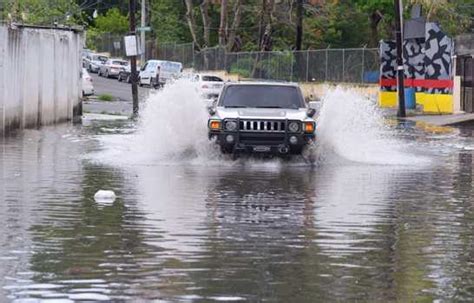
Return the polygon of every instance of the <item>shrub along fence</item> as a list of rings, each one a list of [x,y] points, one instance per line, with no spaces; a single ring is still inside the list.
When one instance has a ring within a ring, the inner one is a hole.
[[[298,51],[244,52],[227,52],[221,47],[206,48],[196,53],[193,43],[175,44],[161,44],[157,45],[155,41],[147,41],[146,46],[147,59],[157,59],[182,62],[185,68],[193,68],[198,71],[224,70],[231,73],[236,73],[245,78],[252,78],[274,80],[281,80],[305,82],[337,82],[360,83],[378,83],[380,61],[379,56],[379,50],[374,48],[326,49]],[[123,53],[122,37],[113,37],[107,35],[103,37],[95,37],[95,46],[98,51],[108,52],[116,56]]]
[[[225,70],[230,73],[236,73],[245,78],[294,81],[301,82],[337,82],[360,83],[377,83],[378,79],[380,62],[378,49],[361,48],[353,49],[330,49],[295,51],[249,52],[227,52],[221,48],[208,48],[195,53],[189,51],[192,45],[164,45],[158,48],[157,59],[177,61],[182,62],[185,67],[192,68],[198,71]]]

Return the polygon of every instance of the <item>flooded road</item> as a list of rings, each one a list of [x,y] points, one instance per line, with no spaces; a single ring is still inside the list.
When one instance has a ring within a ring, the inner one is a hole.
[[[132,161],[138,154],[131,154],[125,159],[113,142],[128,141],[128,134],[136,128],[125,121],[90,121],[81,126],[66,125],[32,130],[2,140],[0,153],[0,301],[31,302],[58,299],[62,302],[107,300],[118,301],[157,300],[161,302],[264,301],[299,302],[332,301],[472,301],[474,297],[474,232],[473,165],[474,143],[469,129],[424,129],[409,125],[397,132],[399,141],[421,156],[409,165],[398,164],[334,159],[327,156],[312,168],[303,162],[245,159],[237,161],[189,156],[185,159]],[[118,197],[113,203],[94,202],[94,194],[101,189],[114,190]],[[342,146],[330,150],[345,155]]]

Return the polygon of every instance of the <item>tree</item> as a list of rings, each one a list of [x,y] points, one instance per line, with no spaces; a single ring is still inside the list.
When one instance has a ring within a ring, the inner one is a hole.
[[[394,7],[393,0],[356,0],[355,2],[359,11],[366,15],[366,16],[369,21],[370,33],[370,37],[368,41],[368,47],[378,47],[381,34],[380,32],[385,30],[386,36],[391,36],[392,23],[394,18]]]
[[[197,28],[194,16],[193,7],[193,1],[191,0],[185,0],[186,8],[186,17],[191,35],[195,46],[196,47],[200,50],[202,48],[200,43],[199,42],[197,34]]]
[[[303,0],[296,0],[296,4],[297,6],[296,11],[297,19],[296,24],[297,22],[296,29],[296,36],[295,49],[297,50],[301,50],[302,46],[303,32]]]
[[[95,23],[95,28],[98,32],[103,33],[120,34],[124,34],[128,32],[129,24],[128,18],[126,15],[122,15],[118,8],[112,8],[105,13],[105,15],[100,15],[96,18]]]
[[[68,25],[81,24],[83,23],[79,7],[74,0],[56,0],[53,6],[49,0],[16,0],[14,1],[8,1],[5,5],[5,11],[10,17],[12,22],[18,22],[35,25],[44,25],[63,24]]]
[[[186,43],[192,41],[189,29],[185,20],[186,10],[186,6],[180,1],[178,5],[176,0],[149,0],[150,16],[150,24],[153,30],[151,33],[160,43]]]

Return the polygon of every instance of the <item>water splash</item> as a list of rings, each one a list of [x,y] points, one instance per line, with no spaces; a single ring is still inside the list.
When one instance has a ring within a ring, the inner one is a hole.
[[[205,102],[199,95],[195,84],[188,80],[182,79],[168,85],[164,89],[151,93],[143,110],[134,133],[118,135],[101,136],[100,140],[106,147],[106,151],[100,155],[98,160],[111,160],[115,163],[151,164],[184,163],[193,165],[232,165],[264,167],[300,166],[306,164],[301,158],[290,162],[282,162],[278,160],[259,160],[244,158],[234,162],[222,155],[216,145],[208,139],[207,128],[208,115]],[[428,162],[425,158],[415,155],[402,146],[407,143],[398,138],[394,130],[389,128],[375,103],[360,94],[340,88],[333,89],[329,88],[323,98],[323,104],[318,119],[317,142],[323,163],[329,159],[342,158],[350,161],[368,164],[411,165]]]
[[[216,153],[210,141],[209,143],[207,132],[207,124],[208,114],[206,110],[206,103],[199,95],[196,85],[188,80],[182,79],[174,82],[168,85],[162,90],[152,93],[149,98],[140,118],[138,129],[135,137],[134,144],[138,148],[137,152],[143,156],[163,160],[173,160],[185,158],[215,157]]]
[[[334,89],[328,88],[323,98],[323,104],[318,119],[317,133],[319,149],[324,160],[336,155],[350,161],[368,164],[397,165],[413,165],[426,163],[427,159],[413,154],[413,152],[403,147],[405,143],[401,139],[397,139],[397,135],[394,130],[389,128],[375,102],[352,91],[338,87]]]

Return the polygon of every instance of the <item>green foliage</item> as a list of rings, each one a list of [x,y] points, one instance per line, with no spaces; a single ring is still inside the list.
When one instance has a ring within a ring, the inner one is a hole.
[[[192,41],[186,22],[185,15],[186,12],[184,4],[181,2],[178,4],[176,0],[161,0],[159,1],[150,1],[151,18],[150,23],[153,30],[152,33],[160,43],[177,42],[188,42]]]
[[[253,68],[255,63],[255,61],[249,54],[249,56],[239,59],[234,63],[232,64],[230,69],[230,73],[237,74],[245,78],[250,78],[252,73]]]
[[[98,100],[103,101],[113,101],[113,99],[114,99],[112,95],[108,94],[102,94],[98,96]]]
[[[293,54],[289,51],[284,52],[272,53],[265,59],[259,62],[258,67],[260,69],[262,76],[267,79],[284,80],[291,80],[292,71],[294,63],[294,58]]]
[[[238,74],[245,78],[262,78],[280,80],[291,80],[292,70],[295,64],[295,59],[293,55],[290,51],[276,52],[268,53],[258,58],[256,54],[251,54],[239,59],[231,65],[230,73]]]
[[[73,0],[18,0],[14,1],[7,1],[4,5],[5,15],[10,15],[12,21],[35,25],[51,25],[56,22],[59,24],[69,25],[82,24],[82,19],[81,12],[77,3]]]
[[[100,33],[124,34],[128,31],[129,25],[128,17],[120,12],[118,8],[113,8],[108,10],[105,15],[99,15],[95,21],[95,30]]]

